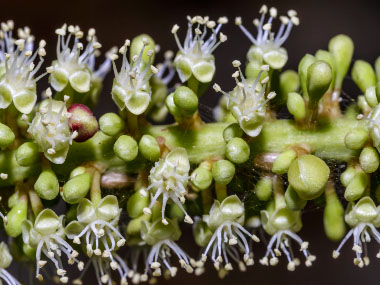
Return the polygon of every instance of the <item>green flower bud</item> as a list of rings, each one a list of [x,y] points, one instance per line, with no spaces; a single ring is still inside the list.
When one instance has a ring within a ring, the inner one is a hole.
[[[14,206],[8,213],[6,217],[7,217],[7,221],[8,221],[6,225],[4,225],[7,235],[11,237],[16,237],[20,235],[22,231],[22,227],[21,226],[23,222],[23,221],[27,219],[28,205],[28,204],[27,200],[25,196],[22,196]]]
[[[377,79],[377,81],[380,81],[380,56],[376,59],[375,64],[375,68]]]
[[[243,131],[240,127],[238,123],[233,123],[224,129],[223,133],[223,137],[226,143],[227,143],[232,139],[236,137],[238,138],[242,137],[243,133]]]
[[[365,95],[364,95],[367,102],[369,106],[373,108],[373,107],[377,106],[379,102],[378,101],[376,91],[376,87],[374,86],[369,86],[365,91]]]
[[[379,165],[379,156],[377,150],[373,147],[365,147],[362,151],[359,158],[360,165],[364,172],[368,173],[372,173],[376,171],[378,169]]]
[[[313,155],[302,155],[293,161],[289,167],[288,176],[289,183],[292,187],[302,199],[307,200],[311,200],[316,198],[322,194],[325,186],[328,180],[330,172],[329,168],[324,161],[317,157]]]
[[[126,207],[128,214],[131,218],[136,218],[143,214],[143,209],[149,205],[150,198],[149,195],[142,196],[139,191],[136,191],[128,200]]]
[[[279,100],[277,99],[280,98],[284,101],[280,103],[284,103],[287,102],[288,98],[288,94],[292,92],[298,92],[300,87],[300,80],[297,72],[296,72],[292,70],[287,70],[283,72],[282,72],[279,79],[279,96],[276,96],[275,100]]]
[[[211,239],[211,238],[213,234],[209,228],[206,222],[205,222],[201,219],[197,219],[193,227],[193,233],[194,239],[197,245],[201,247],[206,247]]]
[[[354,177],[356,175],[356,171],[354,167],[350,166],[348,166],[346,170],[341,174],[340,179],[341,182],[343,186],[347,187],[350,182]]]
[[[193,171],[190,178],[193,188],[197,191],[201,191],[207,189],[211,184],[213,180],[213,178],[212,174],[210,170],[204,167],[200,166]]]
[[[344,218],[344,209],[335,191],[326,191],[326,204],[324,210],[324,220],[323,218],[325,232],[328,238],[333,241],[339,241],[345,235],[346,229]]]
[[[295,120],[300,120],[304,119],[306,115],[306,111],[305,102],[301,95],[297,94],[299,93],[292,92],[288,94],[287,101],[287,107],[289,112],[294,116]]]
[[[265,177],[265,176],[260,178],[255,187],[254,191],[256,195],[260,201],[268,201],[272,194],[272,178],[270,177]]]
[[[245,70],[245,74],[247,79],[251,78],[256,79],[259,74],[261,70],[262,62],[254,61],[250,61],[247,65]],[[263,71],[265,72],[262,72],[259,80],[261,81],[262,80],[268,76],[268,72],[267,71]]]
[[[301,210],[306,206],[307,202],[306,200],[301,199],[295,190],[289,185],[285,193],[285,201],[288,208],[293,211],[297,211]]]
[[[309,66],[307,76],[307,85],[309,100],[310,104],[316,104],[322,97],[328,89],[331,83],[332,79],[332,70],[329,64],[324,61],[318,60]]]
[[[179,117],[181,116],[181,112],[179,108],[178,108],[174,102],[174,93],[170,93],[166,98],[165,102],[166,106],[168,109],[169,113],[175,117]]]
[[[346,147],[353,150],[357,150],[362,148],[368,139],[369,134],[368,133],[365,129],[357,128],[350,130],[345,137],[345,143]]]
[[[185,214],[180,207],[176,204],[173,204],[171,205],[170,206],[168,215],[171,219],[175,219],[180,221],[185,219]]]
[[[114,145],[113,149],[115,154],[121,159],[127,162],[133,160],[137,157],[138,153],[138,145],[136,141],[131,137],[127,135],[121,135],[117,140]]]
[[[86,168],[82,166],[81,166],[74,168],[70,173],[70,174],[69,178],[71,179],[76,176],[83,174],[86,172]]]
[[[213,164],[212,173],[212,175],[215,181],[221,185],[227,185],[233,178],[235,174],[235,165],[229,161],[227,160],[219,160]]]
[[[5,242],[1,242],[0,245],[0,257],[1,255],[0,264],[0,268],[3,269],[4,269],[10,266],[11,263],[13,258],[9,251],[8,247]]]
[[[226,157],[231,161],[237,164],[240,164],[246,162],[249,158],[250,152],[250,148],[246,141],[241,138],[233,138],[227,143],[226,148]]]
[[[59,183],[57,178],[54,172],[50,169],[47,169],[42,171],[34,185],[34,189],[38,196],[46,200],[52,200],[56,198],[58,196],[59,192]]]
[[[356,174],[349,183],[345,191],[344,196],[347,201],[352,202],[362,197],[363,194],[368,185],[369,181],[368,175],[366,173],[362,171],[358,171]]]
[[[14,141],[15,140],[15,136],[11,129],[7,126],[4,124],[0,123],[0,147],[3,148],[10,146]]]
[[[364,93],[368,87],[377,85],[376,84],[376,76],[374,71],[372,67],[368,62],[361,60],[356,60],[353,66],[351,73],[351,75],[353,79],[356,84],[360,89]]]
[[[290,165],[295,158],[296,160],[297,154],[292,148],[281,153],[276,159],[273,164],[272,168],[272,172],[277,174],[280,175],[285,174],[288,170]]]
[[[189,88],[184,86],[181,86],[176,89],[173,96],[173,101],[176,106],[179,110],[184,116],[191,116],[197,111],[198,107],[198,98],[196,94]]]
[[[307,80],[308,74],[308,70],[311,65],[316,61],[315,57],[309,54],[306,54],[302,59],[299,64],[298,67],[298,72],[301,85],[302,93],[305,98],[309,97],[308,96]]]
[[[17,163],[22,166],[29,166],[36,163],[40,158],[40,154],[38,145],[36,143],[32,142],[27,142],[18,147],[18,148],[15,155],[16,157]]]
[[[151,215],[149,215],[145,214],[133,219],[128,223],[127,227],[126,232],[129,236],[140,235],[141,228],[144,221],[147,222],[149,222]]]
[[[143,135],[139,142],[139,152],[141,153],[143,157],[151,161],[158,161],[161,155],[160,147],[157,141],[153,136],[149,135]]]
[[[365,96],[361,95],[359,95],[357,100],[357,104],[362,113],[370,113],[371,109],[371,108],[368,104],[368,103],[365,98]]]
[[[335,89],[340,89],[342,85],[343,80],[347,74],[351,61],[353,55],[354,47],[353,41],[347,35],[340,34],[330,39],[328,47],[329,48],[329,52],[333,55],[335,63],[336,74],[335,85]]]
[[[124,130],[125,126],[124,120],[121,117],[114,113],[107,113],[100,117],[99,122],[99,127],[101,131],[105,134],[109,136],[115,136]]]
[[[330,87],[329,89],[333,88],[335,83],[336,69],[335,64],[335,60],[333,56],[329,51],[323,50],[318,50],[315,55],[316,59],[319,60],[323,61],[327,63],[328,63],[332,70],[332,81],[329,87]]]
[[[91,185],[91,183],[92,175],[88,173],[84,173],[76,176],[72,178],[64,184],[62,191],[62,197],[64,201],[70,204],[75,204],[79,202],[82,198],[86,197],[87,194],[90,189]]]
[[[151,51],[155,51],[155,43],[153,39],[153,38],[146,34],[141,34],[132,39],[130,50],[130,62],[133,62],[133,57],[135,56],[139,56],[139,55],[141,51],[144,46],[144,41],[145,43],[145,47],[144,51],[142,55],[142,64],[143,62],[142,68],[144,68],[149,61],[149,57],[151,57],[150,62],[154,62],[154,52],[152,56],[148,56],[148,51],[153,50]]]

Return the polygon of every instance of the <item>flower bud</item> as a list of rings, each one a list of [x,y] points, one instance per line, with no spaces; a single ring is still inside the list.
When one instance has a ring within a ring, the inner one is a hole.
[[[132,39],[130,50],[130,62],[133,62],[133,57],[138,56],[139,56],[140,52],[145,44],[145,47],[142,56],[142,61],[143,65],[141,66],[142,68],[143,69],[149,61],[149,58],[148,53],[150,50],[153,51],[153,55],[150,56],[150,61],[154,63],[154,59],[155,43],[152,37],[146,34],[141,34]]]
[[[364,93],[368,87],[377,85],[376,84],[376,76],[374,71],[372,67],[368,62],[361,60],[356,60],[352,68],[351,75],[354,81],[359,88]]]
[[[227,160],[219,160],[213,164],[212,173],[212,175],[216,183],[218,183],[221,185],[227,185],[233,178],[235,174],[235,165],[229,161]]]
[[[251,79],[256,79],[262,69],[261,70],[262,63],[255,60],[253,61],[249,61],[246,67],[245,72],[245,73],[247,79],[253,78]],[[259,79],[260,81],[267,77],[268,76],[268,72],[267,71],[263,71]]]
[[[14,206],[8,213],[6,217],[7,217],[8,223],[4,225],[7,235],[11,237],[16,237],[20,235],[22,231],[21,224],[22,226],[23,221],[27,219],[28,203],[26,197],[21,197],[18,201]]]
[[[80,166],[75,168],[70,172],[70,174],[69,178],[72,179],[72,178],[81,174],[84,174],[86,172],[86,168],[84,166]]]
[[[101,131],[105,134],[109,136],[115,136],[121,132],[125,127],[125,123],[121,117],[114,113],[107,113],[100,117],[99,122],[99,126]]]
[[[243,133],[243,131],[240,127],[238,123],[233,123],[224,129],[223,133],[223,137],[226,143],[227,143],[232,139],[236,137],[238,138],[242,137]]]
[[[279,103],[284,104],[288,99],[288,94],[292,92],[298,92],[300,87],[300,80],[297,72],[296,72],[292,70],[287,70],[283,72],[282,72],[279,78],[279,94],[275,99],[277,102],[281,97],[281,102]]]
[[[328,45],[329,51],[332,55],[334,59],[335,63],[336,76],[335,77],[335,89],[340,89],[342,85],[343,80],[347,74],[351,61],[353,55],[354,47],[353,43],[350,37],[340,34],[334,37],[330,40]]]
[[[249,158],[250,152],[250,148],[246,141],[241,138],[233,138],[227,143],[226,148],[226,158],[233,162],[233,163],[240,164],[246,162]]]
[[[346,170],[341,174],[340,179],[341,182],[343,186],[347,187],[350,182],[354,177],[356,175],[356,171],[354,167],[350,166],[348,166]]]
[[[288,94],[287,101],[287,107],[289,112],[294,116],[295,120],[300,120],[304,119],[306,115],[306,111],[305,102],[301,95],[297,94],[299,93],[292,92]]]
[[[273,178],[264,176],[260,178],[255,187],[254,191],[257,197],[260,201],[268,201],[272,194],[272,179]]]
[[[375,68],[377,79],[377,81],[380,81],[380,56],[376,59],[375,64]]]
[[[346,147],[353,150],[357,150],[362,148],[368,139],[368,131],[367,131],[364,129],[358,128],[354,128],[349,131],[345,137],[345,143]]]
[[[303,96],[306,98],[308,97],[307,79],[308,75],[308,70],[311,65],[312,64],[316,61],[315,57],[309,54],[306,54],[301,60],[298,66],[298,71],[301,87]]]
[[[329,64],[324,61],[318,60],[309,66],[307,76],[307,85],[309,100],[310,104],[316,104],[322,97],[328,89],[331,83],[332,79],[332,70]]]
[[[198,98],[196,94],[189,88],[184,86],[181,86],[176,89],[173,96],[173,101],[176,106],[179,110],[184,116],[191,116],[197,111],[198,107]]]
[[[178,117],[182,115],[181,114],[180,110],[176,105],[174,102],[174,93],[171,93],[166,97],[165,104],[170,114],[174,116],[174,117]]]
[[[373,107],[377,106],[379,102],[378,101],[376,91],[376,87],[374,86],[369,86],[365,91],[365,95],[364,95],[367,102],[369,106],[373,108]]]
[[[161,153],[160,151],[160,147],[157,141],[153,136],[149,135],[143,135],[139,142],[139,152],[141,153],[143,157],[151,161],[158,161],[160,157]]]
[[[379,156],[377,150],[373,147],[365,147],[362,151],[359,158],[360,165],[364,172],[368,173],[372,173],[376,171],[378,169],[379,165]]]
[[[34,189],[38,196],[46,200],[52,200],[56,198],[58,196],[59,192],[59,183],[57,178],[54,172],[50,169],[47,169],[42,171],[34,185]]]
[[[293,160],[297,157],[297,154],[292,148],[281,153],[276,159],[273,164],[272,168],[272,172],[277,174],[280,175],[284,174],[288,171],[289,167]]]
[[[192,173],[190,178],[193,188],[197,191],[201,191],[207,189],[211,184],[213,180],[213,177],[211,171],[205,167],[199,166],[199,167],[195,169]]]
[[[328,63],[332,70],[332,81],[329,87],[330,87],[329,90],[332,88],[334,88],[335,81],[336,71],[335,63],[333,55],[328,51],[324,50],[318,50],[315,55],[316,59]]]
[[[82,198],[86,197],[87,194],[90,189],[91,185],[91,183],[92,175],[88,173],[84,173],[76,176],[72,178],[64,184],[62,191],[62,197],[65,202],[71,204],[75,204],[79,202]]]
[[[357,104],[359,108],[362,113],[368,113],[366,114],[370,113],[371,109],[371,108],[368,104],[368,103],[365,98],[365,96],[361,95],[359,95],[357,99]]]
[[[307,202],[307,201],[300,198],[296,191],[289,185],[285,193],[285,201],[288,208],[293,211],[297,211],[301,210],[306,206]]]
[[[339,241],[345,235],[346,229],[344,218],[344,209],[335,191],[326,191],[326,204],[324,210],[324,220],[323,218],[325,232],[328,238],[333,241]]]
[[[325,186],[328,180],[330,172],[329,168],[324,161],[317,157],[313,155],[302,155],[293,161],[290,166],[288,172],[288,177],[289,183],[292,187],[302,199],[307,200],[311,200],[316,198],[322,194]]]
[[[366,173],[362,171],[358,171],[356,174],[349,183],[345,191],[344,196],[347,201],[352,202],[362,197],[363,194],[365,190],[368,185],[369,181],[368,175]]]
[[[72,104],[68,110],[71,115],[69,119],[69,126],[72,131],[77,131],[78,135],[73,139],[77,142],[83,142],[91,138],[98,130],[98,123],[95,117],[90,109],[86,105],[80,104]]]
[[[0,147],[3,148],[10,146],[14,141],[15,140],[15,136],[11,129],[6,125],[1,123],[0,124]]]
[[[171,206],[170,204],[168,216],[171,218],[169,219],[175,219],[179,221],[184,220],[185,218],[185,214],[180,207],[176,204],[172,204]]]
[[[18,164],[22,166],[29,166],[35,164],[40,158],[40,154],[39,149],[37,144],[33,142],[27,142],[18,147],[16,151],[15,156]]]
[[[113,149],[115,154],[121,159],[127,162],[133,160],[137,157],[138,153],[138,145],[136,141],[131,137],[127,135],[121,135],[117,140],[114,145]]]
[[[128,214],[131,218],[136,218],[143,214],[143,208],[148,207],[150,199],[149,195],[142,196],[139,191],[136,191],[128,200],[126,207]]]
[[[10,266],[11,263],[13,258],[9,251],[7,244],[3,242],[1,242],[0,245],[0,257],[1,255],[0,264],[0,268],[3,269],[4,269]]]
[[[151,219],[151,215],[147,215],[145,214],[130,220],[130,221],[127,226],[126,232],[129,236],[140,235],[141,226],[142,222],[146,221],[147,222]]]

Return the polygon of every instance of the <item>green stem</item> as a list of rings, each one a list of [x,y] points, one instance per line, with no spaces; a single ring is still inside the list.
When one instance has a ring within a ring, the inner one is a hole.
[[[101,172],[95,169],[93,173],[92,180],[92,182],[90,192],[90,198],[94,205],[96,207],[102,198],[101,191],[100,183],[101,179]]]
[[[187,86],[199,97],[200,95],[198,93],[199,85],[199,81],[193,76],[191,76],[187,82]]]
[[[225,185],[221,185],[217,183],[215,183],[215,189],[217,198],[219,202],[222,202],[227,196],[227,186]]]
[[[284,189],[283,182],[280,176],[275,175],[274,177],[273,175],[273,191],[275,202],[275,207],[276,209],[280,209],[286,207],[286,205],[284,193]]]

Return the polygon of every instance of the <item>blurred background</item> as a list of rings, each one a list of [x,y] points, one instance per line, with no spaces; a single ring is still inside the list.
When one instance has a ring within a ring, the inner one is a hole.
[[[182,39],[186,30],[186,15],[208,15],[215,20],[220,16],[227,16],[231,22],[221,30],[228,36],[228,41],[220,46],[215,52],[217,69],[215,80],[225,91],[233,89],[234,82],[231,77],[233,71],[232,60],[238,59],[244,62],[250,42],[234,24],[234,17],[241,16],[246,27],[253,32],[252,19],[258,16],[259,7],[265,2],[253,0],[246,1],[218,0],[156,1],[142,0],[104,0],[100,1],[78,0],[55,1],[51,0],[1,0],[0,21],[14,19],[17,28],[26,25],[30,27],[37,40],[44,39],[48,42],[46,61],[48,65],[55,57],[56,36],[54,31],[64,23],[78,25],[84,30],[95,27],[104,52],[114,46],[121,46],[125,39],[130,39],[141,33],[149,33],[161,47],[161,52],[157,57],[157,63],[163,59],[163,51],[170,49],[176,51],[177,47],[170,31],[174,23],[182,26],[179,35]],[[199,277],[180,271],[176,278],[168,281],[160,279],[159,284],[228,284],[307,284],[364,284],[377,282],[380,270],[380,262],[375,259],[379,246],[372,246],[370,256],[372,262],[370,266],[362,269],[355,267],[352,261],[354,254],[351,250],[351,245],[347,244],[338,260],[333,260],[331,256],[332,250],[338,246],[327,240],[323,232],[322,210],[311,210],[303,215],[304,227],[300,234],[306,240],[310,242],[310,251],[317,256],[317,260],[310,269],[302,265],[293,272],[287,272],[285,260],[281,260],[277,267],[264,267],[257,263],[264,253],[264,244],[256,245],[255,258],[256,264],[245,273],[235,271],[221,281],[212,267],[208,268],[205,274]],[[354,59],[363,59],[372,63],[380,53],[380,40],[378,34],[380,23],[379,11],[380,1],[304,0],[265,1],[268,6],[276,6],[280,14],[284,14],[290,9],[296,9],[302,25],[294,28],[285,46],[290,57],[286,68],[296,69],[299,61],[305,53],[314,53],[317,49],[326,48],[330,38],[339,33],[348,34],[355,43]],[[106,79],[100,103],[95,111],[97,115],[116,110],[110,96],[113,75],[111,73]],[[191,235],[191,228],[185,228],[182,244],[191,256],[198,256],[198,250],[191,246],[191,238],[188,242],[185,237]],[[219,97],[211,88],[201,100],[202,105],[211,107],[215,105]],[[357,97],[358,92],[348,76],[344,86],[344,92]],[[17,277],[26,271],[20,266],[14,266],[12,271]],[[46,78],[39,83],[41,89],[48,87]],[[203,115],[207,117],[211,116],[210,110],[204,106]],[[83,284],[95,284],[91,277]]]

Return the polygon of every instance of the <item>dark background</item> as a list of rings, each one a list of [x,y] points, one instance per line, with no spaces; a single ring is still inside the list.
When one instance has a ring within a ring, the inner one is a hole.
[[[113,0],[95,1],[79,0],[73,1],[1,0],[0,11],[0,20],[14,19],[17,27],[28,25],[38,40],[44,38],[47,42],[47,63],[55,58],[56,36],[53,31],[64,23],[78,25],[86,31],[91,27],[96,28],[99,40],[103,45],[103,52],[115,45],[120,46],[126,38],[130,39],[141,33],[149,33],[161,46],[162,50],[177,48],[170,30],[174,23],[181,25],[180,38],[183,38],[186,25],[185,15],[208,15],[215,20],[220,16],[227,16],[231,22],[222,29],[229,39],[215,51],[217,70],[215,81],[219,83],[224,90],[230,90],[233,86],[231,75],[233,71],[231,63],[235,58],[244,61],[250,43],[233,23],[236,16],[242,16],[244,25],[253,32],[252,19],[258,16],[258,11],[263,2],[254,0],[246,1],[228,0],[204,1],[147,1],[141,0],[129,1]],[[364,284],[378,282],[380,274],[380,263],[375,257],[379,247],[374,246],[370,252],[371,266],[360,270],[352,264],[353,254],[350,243],[345,247],[339,260],[333,260],[331,256],[332,251],[337,245],[327,240],[323,232],[321,211],[313,210],[303,215],[304,229],[300,232],[304,239],[310,241],[310,251],[317,256],[317,260],[311,269],[302,265],[293,272],[286,271],[286,263],[283,258],[275,269],[261,266],[258,262],[264,252],[264,244],[256,246],[255,266],[245,273],[235,271],[223,280],[219,280],[213,268],[208,268],[207,273],[199,278],[181,271],[175,279],[168,281],[160,280],[159,284],[221,284],[336,284]],[[266,5],[278,7],[279,14],[285,14],[288,9],[297,9],[301,23],[299,27],[294,28],[290,37],[285,44],[289,54],[288,68],[296,69],[300,58],[306,53],[313,53],[318,49],[327,47],[328,39],[339,33],[345,33],[353,39],[355,44],[354,58],[373,62],[380,53],[380,41],[379,36],[380,20],[379,13],[380,3],[376,1],[342,1],[330,0],[308,1],[304,0],[296,1],[282,0],[278,1],[266,1]],[[97,114],[116,110],[109,94],[113,76],[107,77]],[[202,98],[202,104],[209,106],[214,106],[219,96],[210,89],[206,96]],[[357,96],[357,90],[351,87],[350,79],[346,79],[344,90],[348,93]],[[26,273],[20,267],[12,268],[15,275]],[[40,82],[40,89],[47,87],[47,79]],[[198,252],[189,247],[189,254],[195,256]],[[91,278],[83,284],[96,284]],[[158,61],[162,60],[162,53],[157,56]],[[185,229],[185,236],[192,233]],[[185,248],[190,246],[185,241]]]

